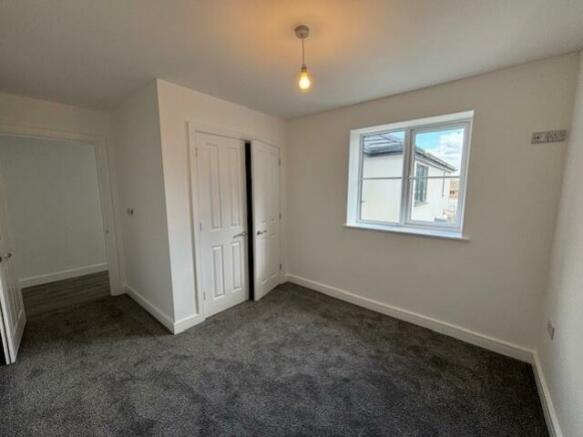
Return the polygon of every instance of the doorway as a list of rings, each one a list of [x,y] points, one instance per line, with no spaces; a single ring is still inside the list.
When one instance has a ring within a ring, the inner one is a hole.
[[[191,129],[191,177],[194,181],[193,206],[193,220],[196,280],[198,297],[202,301],[203,317],[208,317],[252,298],[258,300],[279,284],[281,276],[280,187],[280,165],[279,148],[257,140],[247,141],[243,135]]]
[[[0,232],[1,302],[3,344],[8,364],[15,361],[26,317],[31,316],[109,296],[118,285],[117,251],[112,229],[112,206],[107,168],[100,142],[80,141],[48,135],[14,135],[0,132],[0,217]]]

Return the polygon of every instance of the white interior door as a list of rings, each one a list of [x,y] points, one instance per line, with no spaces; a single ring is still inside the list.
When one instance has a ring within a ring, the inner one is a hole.
[[[0,182],[0,311],[2,312],[0,320],[3,324],[2,334],[6,338],[3,338],[3,344],[5,351],[6,360],[9,364],[15,362],[20,344],[26,321],[24,306],[20,287],[15,272],[7,224],[6,203],[3,188]]]
[[[0,360],[0,364],[4,362],[5,363],[9,363],[11,362],[10,357],[10,352],[8,346],[7,338],[5,330],[4,320],[3,319],[2,312],[0,309],[0,337],[2,344],[2,351],[3,353],[4,361]]]
[[[278,148],[259,141],[253,141],[251,146],[253,206],[254,227],[253,231],[254,241],[254,282],[255,286],[254,299],[259,300],[280,283],[281,264],[280,249],[281,232],[280,225],[281,216],[280,211],[280,152]]]
[[[210,316],[249,299],[247,256],[245,167],[244,141],[203,133],[196,133],[196,149],[198,200],[198,227],[197,246],[199,283],[203,293],[205,316]]]

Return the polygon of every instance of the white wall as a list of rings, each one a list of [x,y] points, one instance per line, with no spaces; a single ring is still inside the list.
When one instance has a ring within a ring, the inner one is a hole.
[[[188,139],[187,122],[193,122],[240,133],[248,139],[262,139],[282,147],[284,155],[284,122],[277,118],[252,110],[248,108],[161,80],[157,80],[162,142],[166,207],[169,233],[170,255],[174,300],[175,322],[185,322],[195,317],[199,312],[195,300],[195,282],[192,240],[189,182]]]
[[[540,324],[539,355],[543,371],[564,437],[575,437],[583,435],[583,245],[583,200],[581,174],[583,167],[583,58],[580,66],[573,122],[570,134],[559,214],[553,251],[547,298],[544,314]],[[552,342],[546,332],[546,320],[551,320],[555,326],[555,337]]]
[[[8,226],[12,239],[17,275],[23,286],[32,285],[107,269],[102,218],[100,207],[95,152],[91,145],[0,135],[0,167],[8,209]]]
[[[579,55],[571,54],[494,72],[467,79],[289,121],[287,135],[288,173],[288,272],[299,277],[352,292],[360,296],[436,319],[529,349],[534,347],[541,314],[541,302],[547,275],[550,251],[560,188],[565,146],[561,144],[530,145],[530,137],[533,131],[569,128]],[[464,230],[470,241],[456,241],[345,228],[349,131],[353,129],[463,111],[475,110]]]
[[[4,93],[0,93],[0,122],[9,122],[13,124],[42,128],[54,131],[61,131],[69,133],[81,133],[108,137],[111,133],[110,118],[108,112],[88,109],[27,97]]]
[[[121,243],[118,233],[119,225],[116,220],[116,185],[115,174],[110,171],[113,167],[113,154],[114,146],[111,137],[112,133],[110,116],[109,112],[88,109],[27,97],[4,93],[0,93],[0,131],[5,133],[16,131],[27,134],[32,132],[39,137],[88,138],[99,141],[98,153],[100,157],[100,164],[98,170],[101,176],[100,181],[107,180],[107,184],[100,188],[109,193],[108,199],[113,198],[113,203],[104,202],[102,197],[102,208],[106,217],[108,231],[105,236],[107,250],[114,263],[109,266],[112,292],[119,293],[122,287],[123,261],[119,256],[119,251]]]
[[[115,166],[119,190],[119,217],[123,238],[124,261],[126,286],[133,290],[142,304],[159,317],[168,325],[174,320],[174,313],[169,256],[168,234],[165,202],[157,92],[156,83],[153,81],[125,100],[114,114],[115,142]],[[127,213],[128,208],[133,209],[133,216]]]

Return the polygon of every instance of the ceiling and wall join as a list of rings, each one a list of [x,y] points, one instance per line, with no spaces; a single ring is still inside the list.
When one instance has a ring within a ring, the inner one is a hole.
[[[273,115],[290,118],[416,89],[583,48],[583,2],[570,0],[492,0],[485,2],[458,0],[393,1],[295,0],[199,1],[175,0],[170,4],[154,0],[102,1],[64,0],[58,2],[6,1],[0,5],[0,90],[98,109],[114,109],[126,98],[156,77]],[[300,93],[296,80],[302,52],[292,29],[301,22],[309,25],[312,33],[306,43],[307,62],[315,83],[309,93]]]

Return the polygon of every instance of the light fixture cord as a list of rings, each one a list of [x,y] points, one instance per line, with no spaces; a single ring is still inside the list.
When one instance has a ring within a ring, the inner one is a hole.
[[[305,55],[304,44],[305,38],[302,38],[301,43],[302,41],[302,67],[306,66],[305,65]]]

